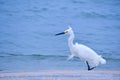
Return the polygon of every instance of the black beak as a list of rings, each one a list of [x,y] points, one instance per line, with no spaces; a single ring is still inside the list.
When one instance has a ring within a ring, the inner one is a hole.
[[[55,36],[65,34],[65,32],[60,32],[62,33],[55,34]]]

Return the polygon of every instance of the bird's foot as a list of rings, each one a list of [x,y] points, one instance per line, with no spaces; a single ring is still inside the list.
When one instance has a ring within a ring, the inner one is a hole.
[[[67,60],[69,61],[69,60],[73,59],[74,55],[70,55]]]
[[[91,67],[93,68],[88,68],[88,72],[89,71],[93,69],[97,67]]]

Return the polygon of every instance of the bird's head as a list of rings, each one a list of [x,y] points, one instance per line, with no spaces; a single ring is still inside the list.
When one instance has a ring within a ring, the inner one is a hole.
[[[71,34],[69,33],[73,32],[71,27],[68,28],[68,29],[63,32],[56,34],[55,33],[56,37],[58,35],[67,34]]]

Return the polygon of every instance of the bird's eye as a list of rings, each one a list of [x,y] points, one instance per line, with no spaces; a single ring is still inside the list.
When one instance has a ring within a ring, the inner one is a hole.
[[[68,33],[68,31],[65,31],[65,33]]]

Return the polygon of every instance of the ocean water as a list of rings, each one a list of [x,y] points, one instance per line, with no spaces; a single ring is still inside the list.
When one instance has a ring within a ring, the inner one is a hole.
[[[73,29],[75,34],[75,37],[74,42],[77,42],[85,45],[88,46],[94,50],[100,55],[101,55],[107,60],[107,64],[105,65],[101,65],[96,68],[96,70],[120,70],[120,36],[120,0],[0,0],[0,71],[28,71],[47,70],[62,69],[60,70],[67,69],[80,70],[87,69],[87,67],[85,63],[80,60],[80,59],[75,57],[72,61],[67,61],[67,57],[71,54],[70,53],[67,43],[67,40],[68,36],[66,35],[58,36],[54,36],[55,34],[63,31],[68,28],[69,24]]]

